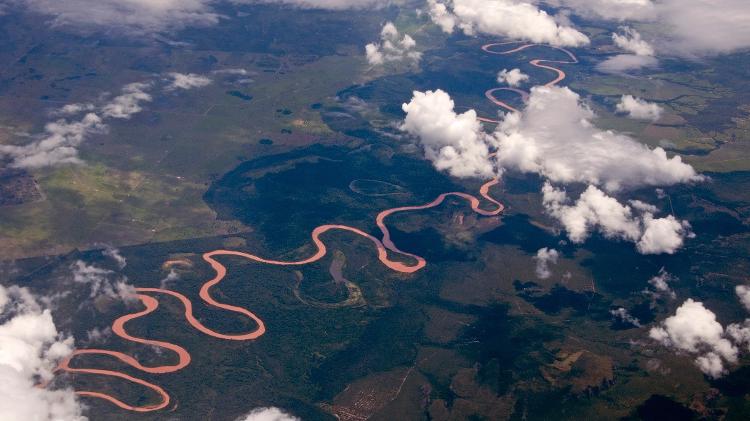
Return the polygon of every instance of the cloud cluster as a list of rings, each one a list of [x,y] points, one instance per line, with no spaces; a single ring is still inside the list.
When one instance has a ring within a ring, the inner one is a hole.
[[[603,186],[607,191],[615,191],[625,188],[674,184],[702,179],[690,165],[684,164],[679,156],[668,158],[665,151],[660,148],[651,149],[629,137],[610,131],[603,131],[595,127],[591,120],[596,116],[581,100],[579,95],[567,88],[555,87],[534,87],[531,92],[524,112],[507,115],[494,133],[498,152],[498,164],[504,168],[540,174],[553,182],[564,183],[577,182]]]
[[[236,419],[235,421],[301,421],[301,419],[287,413],[276,407],[263,407],[261,408],[256,408],[247,414]]]
[[[623,27],[620,29],[624,32],[621,34],[614,33],[612,37],[614,44],[623,49],[639,56],[653,56],[655,53],[654,48],[646,41],[642,39],[641,34],[634,29],[629,27]]]
[[[648,27],[656,49],[661,54],[687,56],[700,56],[727,53],[750,47],[750,11],[745,0],[661,0],[657,1],[647,0],[547,0],[548,3],[569,8],[579,15],[619,21],[640,22],[642,26]]]
[[[519,85],[528,80],[529,80],[529,75],[522,73],[520,69],[516,68],[510,70],[504,69],[499,72],[497,76],[497,83],[507,83],[509,86],[514,87],[521,86]]]
[[[605,238],[629,241],[635,243],[640,254],[672,254],[682,247],[685,237],[693,235],[687,222],[678,220],[671,215],[661,218],[654,218],[655,207],[631,200],[630,205],[623,204],[591,184],[572,205],[564,190],[556,189],[548,181],[543,188],[543,203],[548,212],[563,225],[570,240],[576,243],[582,243],[595,231],[600,232]]]
[[[73,340],[58,332],[49,309],[44,309],[27,289],[14,286],[7,287],[0,285],[0,333],[0,414],[6,420],[71,421],[83,421],[87,419],[82,416],[82,407],[71,389],[39,388],[37,384],[52,381],[53,371],[59,361],[72,352]]]
[[[614,44],[620,48],[630,53],[628,54],[620,54],[612,57],[597,65],[597,69],[606,73],[622,73],[637,70],[646,67],[655,67],[659,62],[654,58],[655,52],[653,46],[641,37],[641,34],[631,27],[621,27],[623,34],[614,33],[612,37]]]
[[[664,345],[695,356],[695,363],[704,373],[711,377],[719,377],[726,372],[725,363],[734,364],[738,359],[738,350],[721,324],[717,321],[714,313],[704,307],[703,303],[688,299],[677,309],[675,315],[668,317],[658,326],[652,328],[648,334],[651,338]],[[731,329],[736,332],[740,326],[736,326]]]
[[[642,325],[639,319],[631,315],[628,310],[622,307],[620,307],[610,310],[610,314],[614,317],[615,320],[625,324],[630,325],[637,327],[641,327]]]
[[[21,168],[32,169],[61,164],[80,163],[77,147],[90,135],[105,132],[107,127],[99,116],[93,113],[89,113],[79,120],[70,122],[62,119],[46,124],[44,134],[39,136],[38,139],[29,144],[21,146],[13,145],[0,145],[0,158],[10,161],[9,166],[15,168]]]
[[[509,171],[538,174],[548,181],[544,189],[544,203],[549,213],[561,221],[571,239],[577,242],[585,240],[594,229],[606,236],[635,242],[641,253],[672,253],[682,245],[684,237],[690,235],[689,225],[673,217],[655,218],[656,208],[640,202],[625,204],[606,194],[647,186],[669,185],[703,180],[692,167],[682,162],[679,156],[669,158],[662,148],[651,149],[627,136],[596,128],[592,122],[594,114],[572,90],[558,87],[534,87],[522,112],[506,114],[493,133],[484,133],[473,109],[457,115],[450,96],[442,91],[415,92],[411,101],[403,106],[406,116],[402,129],[417,137],[428,159],[438,168],[458,177],[487,177]],[[570,204],[565,192],[554,187],[552,183],[589,185],[577,203]]]
[[[154,99],[147,91],[152,87],[150,83],[135,82],[125,85],[122,89],[122,94],[114,98],[108,103],[103,106],[101,110],[103,117],[119,119],[130,119],[133,115],[142,111],[142,104],[146,102],[150,102]]]
[[[570,26],[557,22],[556,19],[530,2],[511,0],[428,0],[428,13],[431,18],[444,32],[451,33],[457,28],[469,35],[479,34],[525,40],[538,43],[545,43],[557,46],[569,46],[573,47],[587,45],[590,41],[587,36]]]
[[[654,276],[648,282],[653,290],[645,289],[642,293],[657,299],[662,297],[666,297],[672,299],[676,299],[676,292],[670,287],[669,283],[673,281],[674,277],[665,270],[665,268],[661,268],[658,275]]]
[[[556,264],[559,258],[559,254],[557,250],[546,248],[542,248],[537,251],[536,257],[535,255],[534,259],[536,262],[536,274],[539,279],[548,279],[551,275],[550,264]]]
[[[616,106],[616,112],[627,114],[628,118],[655,121],[662,117],[664,110],[661,106],[630,95],[623,95],[620,101]]]
[[[392,22],[387,22],[383,27],[381,31],[381,38],[380,43],[371,43],[366,45],[365,50],[368,63],[373,66],[377,66],[392,62],[407,61],[413,63],[417,63],[421,58],[422,54],[415,50],[416,42],[410,35],[406,34],[401,37],[400,33]]]
[[[51,23],[55,26],[73,27],[83,29],[97,29],[118,30],[133,33],[155,32],[176,30],[189,26],[203,26],[217,24],[221,16],[210,8],[214,0],[39,0],[9,0],[25,7],[30,11],[52,16]]]
[[[672,254],[683,246],[685,238],[694,238],[695,234],[691,230],[691,226],[687,221],[679,220],[671,215],[661,218],[655,218],[651,212],[644,212],[641,217],[644,230],[639,240],[636,245],[639,252],[643,254],[659,254],[663,253]]]
[[[717,321],[714,313],[706,308],[702,303],[688,299],[677,309],[675,315],[669,317],[658,325],[650,330],[649,334],[651,338],[664,345],[695,356],[695,363],[705,374],[713,378],[717,378],[725,374],[728,370],[727,365],[736,364],[743,347],[746,351],[750,351],[750,319],[746,319],[740,323],[731,323],[725,328]],[[745,308],[750,312],[750,287],[743,285],[738,285],[735,289],[736,294]],[[662,269],[659,275],[669,275]]]
[[[168,91],[179,90],[177,89],[187,90],[204,87],[212,83],[212,79],[208,78],[208,77],[192,73],[184,73],[172,72],[168,74],[169,82],[165,89]]]
[[[71,121],[64,119],[60,119],[45,125],[45,133],[39,136],[31,143],[23,146],[9,145],[0,145],[0,157],[11,161],[9,167],[31,169],[64,164],[80,163],[77,147],[91,135],[106,133],[107,129],[104,119],[127,119],[142,110],[142,103],[152,101],[151,96],[144,91],[151,86],[145,83],[131,83],[122,88],[122,94],[113,98],[101,107],[98,114],[94,112],[88,112],[78,120]],[[71,115],[93,109],[89,104],[72,104],[61,108],[60,113]]]
[[[90,290],[90,296],[93,300],[98,297],[105,297],[122,301],[128,303],[132,303],[138,300],[134,287],[127,283],[127,278],[119,275],[112,271],[92,265],[87,264],[81,260],[77,260],[71,267],[74,282],[88,286]]]
[[[563,14],[552,16],[539,8],[537,2],[566,8],[581,16],[640,23],[649,27],[658,51],[665,54],[692,56],[725,53],[750,47],[750,13],[745,0],[658,0],[428,0],[428,12],[434,22],[447,32],[452,32],[457,28],[470,35],[479,33],[563,46],[580,46],[589,44],[589,38],[568,23]],[[31,11],[51,16],[51,23],[56,26],[124,32],[138,35],[176,30],[192,26],[207,26],[217,24],[223,17],[214,8],[220,0],[8,0],[11,5],[20,5]],[[235,4],[278,4],[310,9],[342,10],[347,9],[371,9],[404,2],[396,0],[229,0]],[[647,56],[630,55],[617,59],[621,64],[647,61]]]
[[[44,133],[34,137],[33,141],[25,145],[0,145],[0,161],[9,161],[7,165],[14,168],[32,169],[67,164],[81,164],[77,149],[89,136],[106,133],[108,128],[105,121],[110,119],[125,120],[141,112],[145,103],[151,102],[153,98],[151,93],[157,86],[156,81],[130,83],[124,86],[120,94],[98,106],[87,103],[69,104],[54,112],[53,115],[66,116],[45,125]],[[190,89],[207,85],[211,80],[202,76],[192,74],[170,73],[164,91],[171,91],[177,89]],[[86,112],[83,116],[75,120],[76,116]]]

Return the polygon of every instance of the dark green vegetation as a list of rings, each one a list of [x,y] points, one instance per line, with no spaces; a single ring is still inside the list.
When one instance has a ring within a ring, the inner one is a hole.
[[[250,101],[253,99],[253,95],[249,95],[237,90],[233,90],[231,91],[227,91],[228,95],[236,97],[244,101]]]
[[[386,144],[367,144],[360,147],[340,148],[312,147],[243,163],[212,184],[204,198],[224,219],[237,219],[250,226],[254,226],[271,246],[300,244],[308,240],[311,231],[317,226],[326,223],[355,225],[376,235],[375,216],[383,209],[417,203],[427,203],[441,193],[456,188],[447,177],[434,175],[429,163],[411,156],[404,156]],[[377,179],[398,186],[405,194],[396,196],[368,197],[352,189],[351,182],[358,179]]]
[[[652,421],[669,419],[672,420],[692,420],[698,418],[696,414],[688,408],[678,403],[667,397],[659,395],[653,395],[637,409],[637,418],[646,421]]]

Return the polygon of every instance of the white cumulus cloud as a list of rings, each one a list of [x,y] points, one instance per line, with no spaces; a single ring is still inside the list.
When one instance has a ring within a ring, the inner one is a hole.
[[[676,294],[669,284],[675,278],[664,269],[666,268],[661,268],[658,274],[650,279],[648,282],[653,290],[645,289],[643,294],[658,298],[665,296],[671,299],[676,299]]]
[[[507,170],[538,174],[556,183],[585,183],[604,187],[608,191],[645,186],[670,185],[703,179],[690,165],[683,163],[679,155],[669,158],[662,148],[651,149],[627,136],[596,128],[592,122],[595,115],[581,100],[579,96],[568,88],[552,87],[534,87],[531,92],[525,109],[520,113],[507,114],[493,134],[485,135],[473,110],[456,115],[453,100],[443,91],[415,92],[411,101],[403,106],[406,118],[402,128],[420,139],[428,158],[440,169],[449,169],[453,176],[487,176]],[[494,159],[489,153],[490,146],[498,151]]]
[[[441,90],[423,92],[414,92],[412,100],[402,107],[407,116],[400,128],[418,138],[426,156],[440,170],[446,170],[452,175],[458,177],[492,177],[496,171],[489,159],[489,149],[475,111],[470,110],[458,115],[454,110],[454,102],[447,93]]]
[[[103,123],[102,118],[93,113],[88,113],[78,121],[70,121],[62,119],[46,124],[44,134],[37,136],[37,140],[25,145],[0,145],[0,157],[10,161],[9,167],[31,169],[61,164],[80,163],[77,147],[91,134],[106,132],[106,127]]]
[[[612,37],[614,44],[630,53],[616,55],[597,65],[597,69],[606,73],[623,73],[636,70],[647,67],[655,67],[659,62],[654,58],[655,52],[654,48],[650,43],[643,39],[640,33],[631,27],[625,26],[621,28],[622,33],[614,33]]]
[[[741,50],[750,47],[750,10],[746,0],[620,0],[548,0],[548,2],[571,8],[576,13],[583,16],[591,16],[619,21],[638,22],[649,29],[654,47],[658,53],[663,55],[698,56],[721,54]]]
[[[403,106],[406,116],[402,129],[418,138],[427,158],[440,170],[446,170],[455,177],[488,177],[508,171],[537,174],[549,181],[544,188],[544,203],[549,213],[561,222],[573,241],[582,242],[595,230],[607,237],[633,241],[642,254],[673,253],[683,245],[684,238],[692,235],[688,223],[672,217],[655,218],[655,207],[639,202],[624,204],[604,192],[616,193],[639,187],[669,185],[704,180],[690,165],[683,163],[679,156],[669,157],[662,148],[652,149],[625,135],[599,129],[593,124],[594,114],[576,93],[567,88],[555,87],[533,87],[524,111],[504,115],[493,133],[485,133],[473,109],[458,115],[454,110],[454,103],[448,94],[442,91],[415,92],[411,101]],[[571,204],[565,191],[553,188],[551,183],[589,185],[584,194],[577,202]]]
[[[664,345],[695,356],[696,365],[708,376],[716,378],[726,373],[726,363],[733,364],[738,361],[738,349],[730,340],[723,327],[716,319],[715,314],[709,310],[700,302],[688,299],[677,309],[675,315],[668,317],[658,326],[651,329],[648,336]]]
[[[452,33],[457,25],[457,17],[453,15],[448,7],[445,3],[441,3],[436,0],[428,0],[428,13],[432,21],[442,29],[445,33]]]
[[[469,35],[479,34],[525,40],[538,43],[545,43],[557,46],[579,46],[588,45],[590,41],[587,36],[573,27],[557,22],[554,17],[529,2],[510,0],[448,0],[444,1],[428,0],[428,11],[431,18],[443,31],[451,33],[457,28]]]
[[[67,164],[78,164],[82,162],[78,155],[78,147],[90,136],[107,133],[106,119],[126,120],[143,111],[144,104],[153,101],[152,91],[160,85],[166,91],[203,87],[212,82],[210,78],[193,74],[170,73],[167,78],[168,84],[164,86],[158,84],[158,80],[131,83],[124,86],[120,94],[97,105],[86,103],[69,104],[51,114],[58,116],[68,116],[46,124],[44,133],[31,137],[32,142],[22,145],[0,145],[0,166],[6,160],[9,167],[31,169]],[[75,116],[84,112],[87,113],[76,120]]]
[[[261,408],[256,408],[247,414],[236,419],[235,421],[301,421],[301,419],[289,414],[278,408],[274,407],[265,407]]]
[[[662,117],[664,110],[660,105],[646,101],[640,98],[637,98],[631,95],[623,95],[620,101],[616,106],[616,112],[626,114],[629,118],[655,121]]]
[[[510,70],[504,69],[498,73],[497,78],[498,83],[506,83],[512,87],[516,87],[529,79],[528,75],[523,73],[520,69],[515,68]]]
[[[153,100],[152,96],[146,91],[152,87],[150,83],[135,82],[125,85],[122,89],[122,94],[114,98],[102,107],[102,115],[107,118],[124,119],[130,119],[133,115],[142,111],[142,104]]]
[[[373,66],[382,65],[386,63],[404,61],[408,61],[412,63],[417,63],[421,58],[422,54],[415,50],[416,46],[416,42],[410,35],[406,34],[402,37],[396,27],[392,22],[387,22],[381,30],[381,39],[379,43],[371,43],[366,45],[365,50],[368,63]]]
[[[685,221],[679,221],[671,215],[663,218],[654,218],[653,209],[645,209],[636,203],[627,206],[595,187],[590,185],[574,203],[570,204],[566,192],[555,188],[548,181],[543,188],[543,203],[548,212],[562,224],[570,240],[576,243],[582,243],[594,232],[600,232],[605,238],[629,241],[634,243],[641,254],[673,254],[683,245],[685,237],[692,236],[689,224]]]
[[[692,238],[696,235],[691,231],[691,225],[686,221],[681,221],[671,215],[661,218],[655,218],[652,213],[646,212],[642,215],[643,232],[636,245],[639,252],[643,254],[659,254],[663,253],[672,254],[683,246],[685,238]]]
[[[543,279],[548,279],[551,275],[551,271],[549,265],[557,263],[559,256],[558,250],[546,248],[542,248],[537,251],[536,257],[535,255],[534,259],[536,262],[536,274],[538,278]]]
[[[53,372],[59,361],[72,352],[73,339],[58,332],[49,309],[44,309],[27,289],[16,286],[0,286],[0,334],[0,414],[1,419],[12,421],[18,420],[53,421],[86,421],[82,413],[82,407],[72,389],[39,388],[38,384],[46,383],[53,379]]]
[[[615,191],[625,188],[646,186],[669,185],[702,179],[690,165],[683,163],[679,155],[669,158],[662,148],[651,149],[627,136],[596,128],[592,122],[595,115],[581,100],[578,94],[565,87],[534,87],[531,92],[524,112],[507,115],[494,134],[498,151],[497,158],[499,165],[504,168],[539,174],[554,182],[563,183],[577,182],[603,186],[607,191]]]
[[[653,56],[655,53],[654,48],[646,41],[642,39],[641,34],[631,27],[622,27],[623,34],[614,33],[612,36],[613,41],[617,46],[638,56]]]
[[[187,90],[195,88],[199,88],[207,86],[213,82],[210,78],[200,75],[192,73],[183,73],[173,72],[168,74],[169,82],[165,89],[169,91],[178,89]]]

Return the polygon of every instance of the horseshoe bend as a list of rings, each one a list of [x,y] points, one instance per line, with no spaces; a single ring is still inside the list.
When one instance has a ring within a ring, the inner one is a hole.
[[[149,412],[163,410],[169,407],[172,399],[169,393],[158,385],[121,371],[79,367],[72,364],[79,356],[96,355],[111,357],[138,371],[148,374],[164,374],[173,373],[188,367],[192,357],[188,350],[178,345],[162,341],[135,337],[129,334],[125,328],[127,322],[149,315],[159,307],[158,295],[178,300],[184,309],[184,320],[194,329],[207,336],[222,340],[235,341],[252,341],[261,338],[266,332],[266,324],[259,316],[247,309],[218,301],[210,293],[211,288],[218,285],[227,275],[227,267],[219,260],[223,257],[236,257],[266,265],[294,267],[307,265],[318,261],[327,255],[328,250],[322,237],[334,231],[346,231],[370,240],[375,248],[378,259],[385,267],[398,273],[411,274],[424,268],[428,262],[422,257],[400,249],[394,244],[385,219],[398,213],[419,211],[438,207],[449,197],[455,197],[467,201],[474,212],[480,216],[489,217],[500,215],[505,207],[490,195],[490,189],[500,183],[496,178],[482,184],[478,195],[493,207],[489,210],[483,209],[479,198],[462,192],[443,193],[427,204],[386,209],[377,214],[375,221],[382,238],[377,238],[360,229],[346,225],[326,224],[314,228],[311,233],[311,240],[316,250],[311,256],[297,260],[285,261],[266,258],[242,251],[219,249],[204,253],[201,258],[215,271],[215,276],[200,287],[199,296],[206,305],[243,316],[256,325],[255,330],[242,334],[224,334],[207,327],[193,315],[193,303],[184,294],[164,288],[135,288],[139,301],[146,309],[116,318],[111,328],[113,333],[124,340],[165,350],[177,355],[178,364],[159,366],[145,366],[132,356],[116,351],[101,349],[77,349],[59,364],[57,372],[115,377],[147,389],[158,399],[158,403],[141,405],[129,404],[105,392],[80,390],[75,391],[80,396],[105,400],[123,409],[138,412]],[[568,54],[570,61],[532,59],[531,65],[556,72],[559,76],[545,85],[552,86],[563,80],[566,76],[562,70],[540,63],[573,64],[579,62],[573,53],[563,48],[550,47]],[[485,95],[492,103],[513,113],[519,110],[494,97],[494,92],[507,91],[517,93],[524,101],[529,94],[521,89],[500,87],[487,90]],[[508,55],[534,47],[548,47],[540,44],[523,44],[513,49],[497,52],[494,47],[520,44],[516,42],[486,44],[481,47],[485,53],[500,55]],[[164,268],[179,264],[191,269],[191,261],[171,260],[164,263]],[[499,123],[495,120],[479,117],[482,122]]]
[[[0,0],[0,421],[169,421],[750,420],[750,0]]]
[[[545,87],[554,86],[564,80],[567,76],[565,72],[559,68],[541,63],[560,64],[575,64],[579,63],[578,59],[569,49],[549,45],[532,43],[526,43],[515,41],[495,43],[486,44],[481,47],[482,51],[492,55],[509,55],[523,51],[531,48],[540,47],[559,51],[567,55],[571,59],[567,60],[533,59],[528,63],[535,67],[552,71],[557,74],[556,78],[544,84]],[[503,91],[512,92],[519,95],[525,103],[528,98],[528,93],[520,89],[512,87],[498,87],[489,89],[485,93],[486,98],[491,102],[499,107],[511,112],[519,112],[518,109],[499,99],[494,94]],[[508,50],[496,51],[495,47],[503,47],[509,45],[516,45],[521,43],[521,45]],[[481,117],[480,120],[487,123],[500,123],[499,120]]]
[[[370,240],[376,248],[379,261],[393,271],[408,274],[414,273],[425,267],[427,263],[423,257],[400,250],[392,241],[386,223],[388,217],[398,213],[425,210],[439,206],[449,197],[456,197],[467,201],[474,212],[485,217],[499,216],[505,207],[490,195],[490,189],[500,183],[496,177],[482,185],[479,192],[481,198],[493,206],[490,210],[483,209],[479,198],[469,194],[458,192],[441,193],[435,200],[423,205],[399,207],[385,210],[377,214],[376,223],[383,236],[379,239],[359,229],[345,225],[328,224],[319,226],[312,231],[311,238],[317,250],[312,256],[294,261],[274,260],[239,251],[227,250],[215,250],[203,254],[202,259],[211,266],[216,275],[200,287],[199,296],[209,306],[241,315],[253,321],[257,326],[255,330],[244,334],[223,334],[203,325],[193,314],[193,303],[184,295],[175,291],[159,288],[135,288],[138,299],[146,309],[122,316],[114,321],[111,332],[125,340],[170,351],[178,356],[178,364],[159,366],[145,366],[133,357],[120,352],[102,349],[77,349],[62,361],[56,370],[73,374],[86,374],[116,377],[146,388],[155,393],[160,399],[159,403],[137,406],[126,403],[107,393],[95,391],[76,390],[77,395],[106,400],[123,409],[139,412],[161,411],[169,406],[171,398],[168,392],[158,385],[120,371],[72,366],[72,362],[76,357],[86,355],[102,355],[112,357],[139,371],[150,374],[163,374],[172,373],[186,368],[191,363],[191,354],[183,347],[163,341],[141,338],[130,335],[125,328],[127,322],[149,315],[159,307],[159,302],[153,295],[165,295],[179,300],[184,308],[184,318],[190,326],[207,336],[223,340],[240,341],[256,340],[266,334],[266,324],[259,316],[244,308],[216,301],[210,293],[211,288],[219,284],[227,274],[227,267],[218,260],[225,256],[239,257],[262,264],[278,266],[301,266],[316,262],[327,254],[327,247],[321,237],[330,231],[343,231],[350,232]],[[389,258],[389,252],[413,260],[412,265]]]

